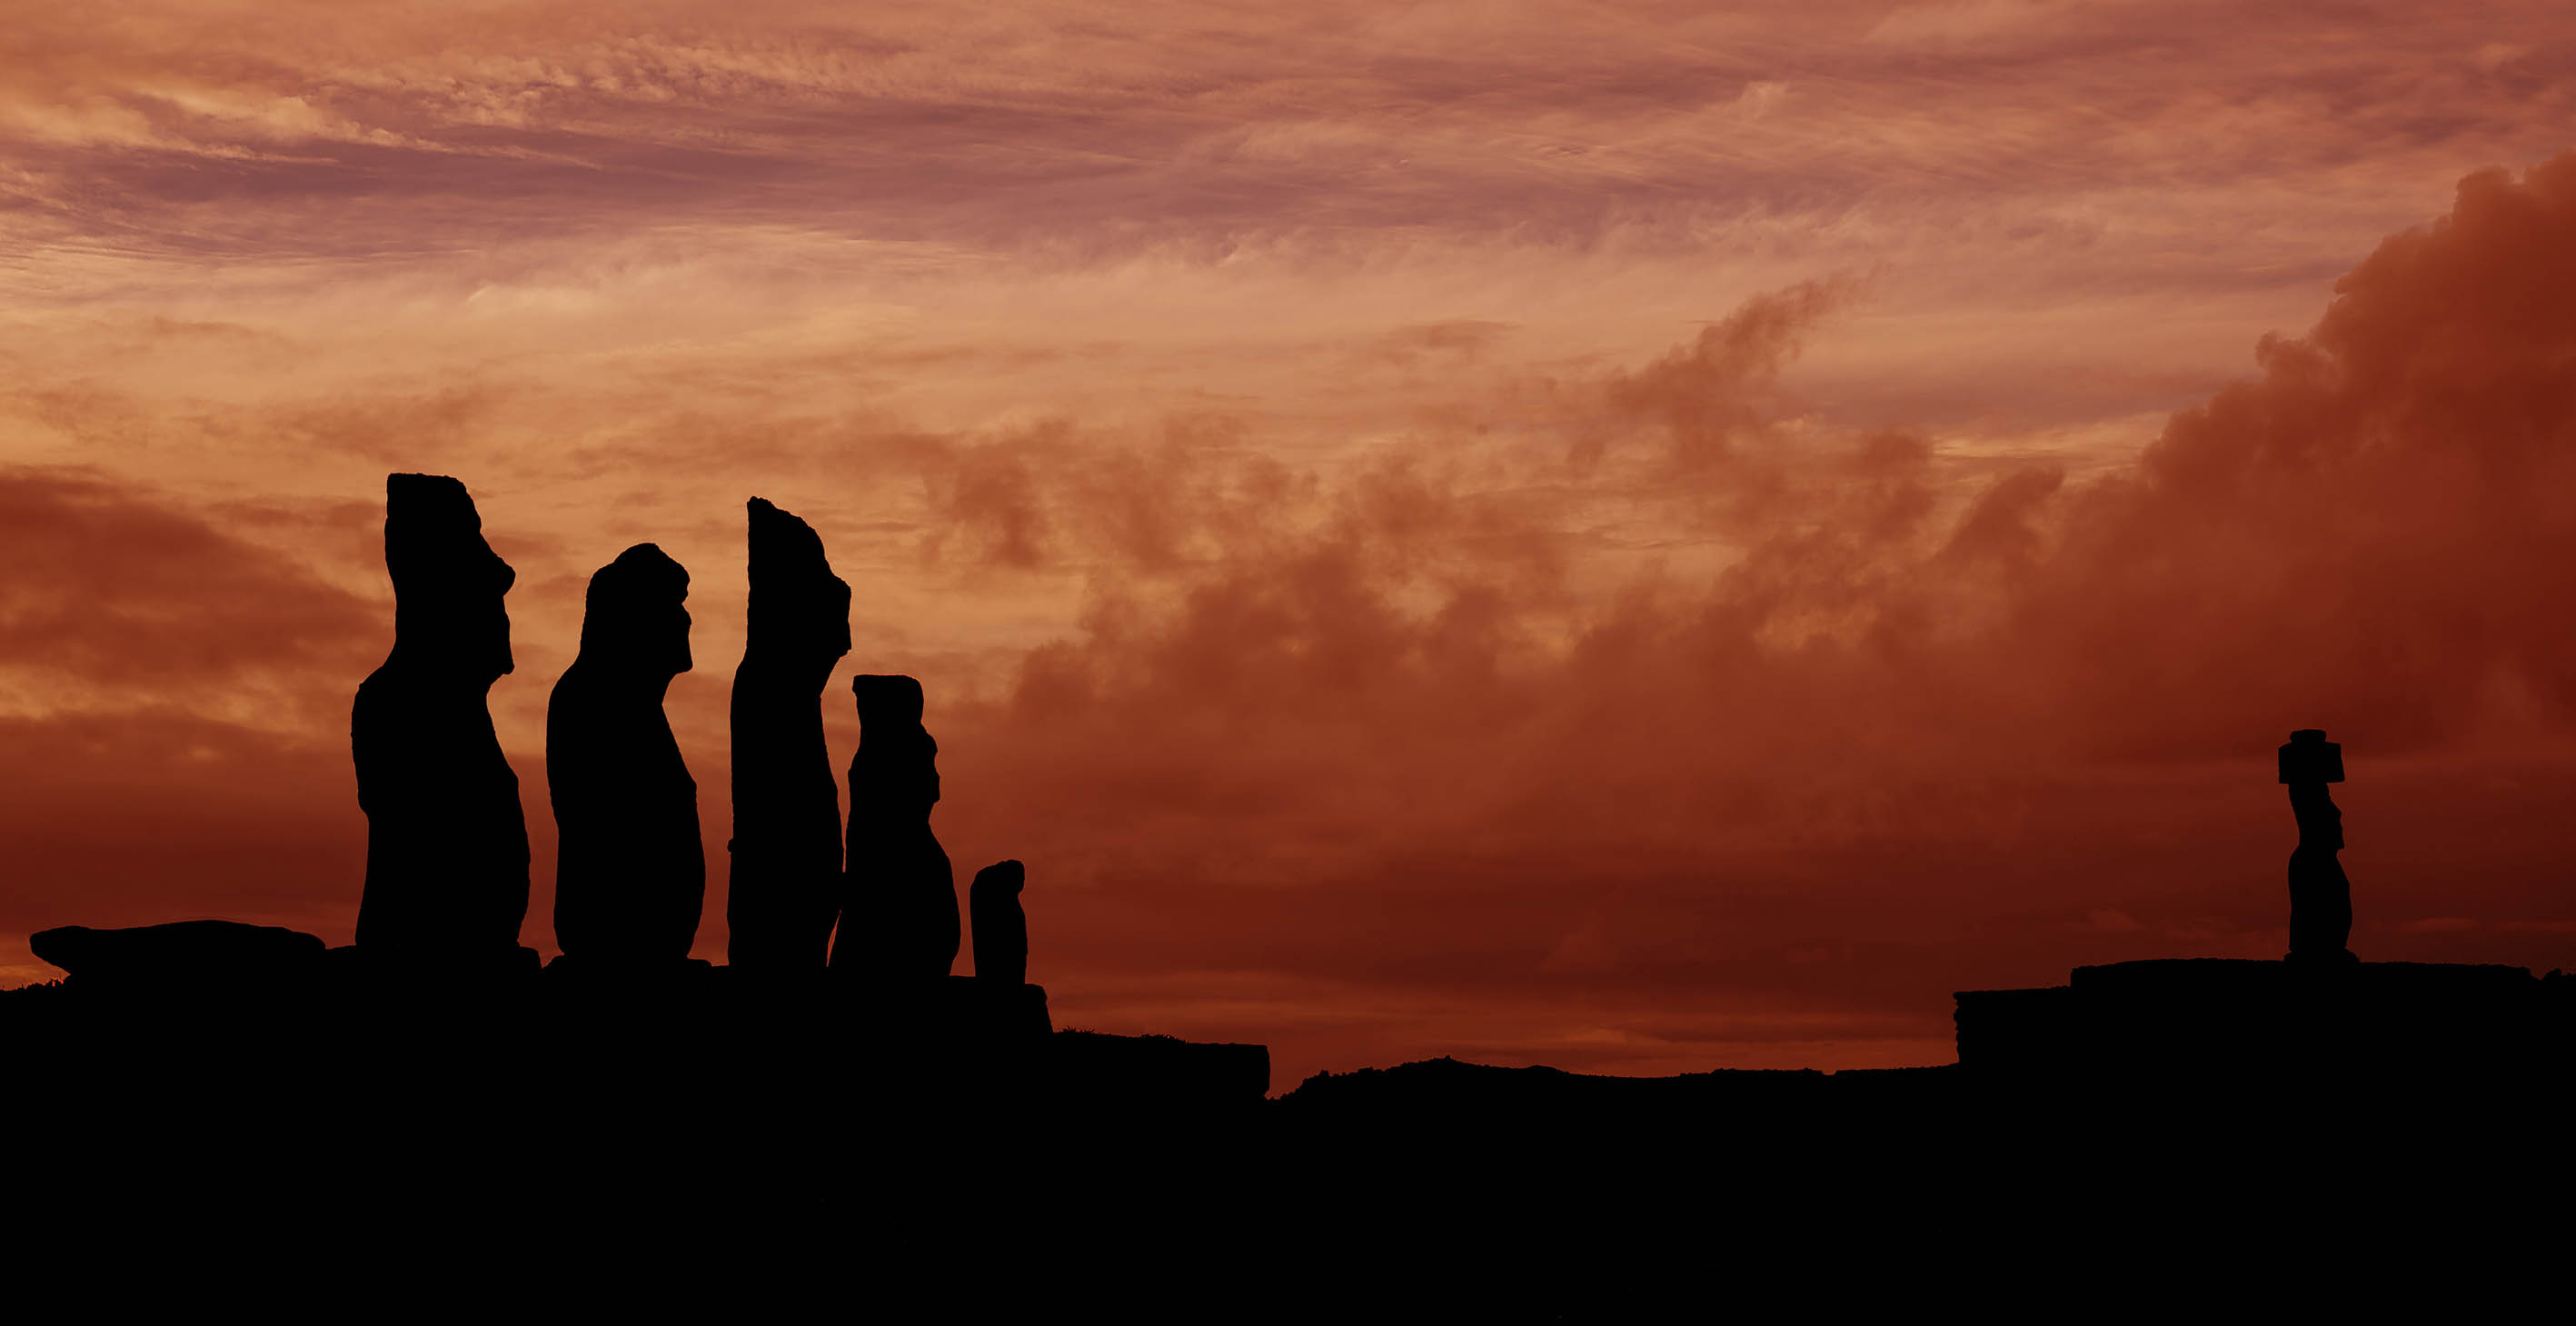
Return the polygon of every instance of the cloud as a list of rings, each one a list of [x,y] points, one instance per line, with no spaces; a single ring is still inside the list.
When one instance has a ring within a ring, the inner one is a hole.
[[[2144,17],[2133,0],[1934,0],[1897,6],[1872,26],[1863,39],[1868,44],[1957,54],[2020,55],[2114,32]],[[2155,18],[2171,19],[2172,5],[2155,11]]]
[[[123,925],[210,916],[296,926],[347,942],[364,863],[364,820],[358,815],[345,744],[319,743],[166,708],[117,713],[0,718],[0,766],[13,772],[9,795],[0,799],[0,831],[9,843],[12,886],[0,908],[0,931],[16,942],[33,930],[64,924]]]
[[[1602,381],[1604,417],[1650,422],[1666,446],[1634,452],[1657,478],[1652,502],[1681,502],[1738,552],[1711,575],[1640,572],[1597,601],[1564,594],[1569,508],[1497,504],[1427,447],[1342,476],[1309,510],[1211,511],[1229,530],[1212,559],[1100,570],[1082,633],[1030,653],[1009,702],[942,714],[974,837],[1008,831],[1058,888],[1156,900],[1156,927],[1219,969],[1272,968],[1347,981],[1682,993],[1747,982],[1801,989],[1783,932],[1829,935],[1886,965],[1839,961],[1816,993],[1886,990],[1965,964],[1941,911],[2053,868],[2092,878],[2070,902],[2105,937],[2176,935],[2177,907],[2228,908],[2200,942],[2261,950],[2278,885],[2155,901],[2149,872],[2209,870],[2215,845],[2108,841],[2077,769],[2133,769],[2120,817],[2207,816],[2210,779],[2242,784],[2248,837],[2274,825],[2262,757],[2289,727],[2322,724],[2380,759],[2491,744],[2500,677],[2528,700],[2502,719],[2566,737],[2576,641],[2553,606],[2576,589],[2576,523],[2553,498],[2576,480],[2576,319],[2576,154],[2514,178],[2476,174],[2443,221],[2393,238],[2351,274],[2311,335],[2264,342],[2261,375],[2175,416],[2134,468],[2075,484],[2051,467],[2009,470],[1968,490],[1915,438],[1817,435],[1778,413],[1766,385],[1831,304],[1811,290],[1758,300],[1649,367]],[[1576,429],[1558,465],[1559,491],[1624,490],[1592,433]],[[1191,509],[1153,486],[1197,484],[1184,465],[1126,475],[1127,500]],[[1158,942],[1086,932],[1095,948],[1174,960]]]
[[[313,677],[347,671],[387,641],[376,605],[319,578],[285,554],[220,531],[208,515],[186,511],[93,471],[13,467],[0,471],[0,561],[12,568],[0,589],[0,675],[19,698],[19,712],[121,708],[144,696],[162,704],[185,698],[215,708],[225,690],[297,691]]]
[[[1517,234],[1547,243],[1699,249],[1712,231],[1753,243],[1807,244],[1903,222],[1963,185],[2020,198],[2074,184],[2079,196],[2015,214],[2010,228],[2151,229],[2180,210],[2221,206],[2249,234],[2278,208],[2259,180],[2420,179],[2461,159],[2523,159],[2551,145],[2528,134],[2576,96],[2555,11],[2518,0],[2449,8],[2194,5],[2181,23],[2170,6],[1987,0],[1939,5],[1822,4],[1766,20],[1624,5],[1524,4],[1453,18],[1340,3],[1288,13],[1140,10],[1106,24],[1034,4],[990,5],[973,20],[910,6],[551,4],[480,8],[428,22],[394,7],[350,8],[323,34],[249,24],[230,6],[145,5],[115,28],[32,15],[1,54],[0,129],[13,137],[22,195],[94,240],[224,256],[340,257],[486,250],[532,231],[601,239],[646,227],[768,222],[886,241],[938,240],[1062,264],[1180,252],[1211,260],[1270,243],[1307,253]],[[2083,244],[2051,282],[2103,274],[2104,247]],[[2376,36],[2366,44],[2304,41],[2326,22]],[[2512,60],[2491,53],[2496,32],[2530,34]],[[2202,253],[2187,237],[2162,249],[2169,265]]]

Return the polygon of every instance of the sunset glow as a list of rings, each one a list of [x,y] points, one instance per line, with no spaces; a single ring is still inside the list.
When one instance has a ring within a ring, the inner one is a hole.
[[[919,677],[946,793],[933,822],[959,869],[1025,860],[1031,963],[1059,1026],[1270,1044],[1275,1079],[1437,1056],[1617,1073],[1948,1062],[1951,990],[2052,983],[2078,962],[2282,953],[2291,819],[2270,761],[2293,727],[2341,740],[2356,950],[2366,957],[2576,967],[2576,730],[2576,16],[2562,3],[2260,5],[2116,0],[1707,4],[222,3],[14,6],[0,52],[0,985],[52,979],[28,932],[223,915],[350,941],[366,849],[347,748],[351,695],[392,638],[380,529],[388,471],[458,476],[506,560],[517,669],[491,692],[536,847],[527,943],[553,953],[543,720],[594,570],[648,540],[687,567],[695,662],[667,706],[700,791],[710,888],[696,953],[723,960],[728,679],[743,647],[744,500],[760,495],[812,522],[851,589],[853,650],[825,694],[836,763],[856,745],[849,674]]]

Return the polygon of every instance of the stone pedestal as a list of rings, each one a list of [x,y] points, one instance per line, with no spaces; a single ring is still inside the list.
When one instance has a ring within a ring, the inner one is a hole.
[[[2220,959],[2165,959],[2078,968],[2067,985],[2034,989],[1959,992],[1955,996],[1960,1064],[1977,1073],[2260,1076],[2366,1072],[2499,1074],[2564,1055],[2568,1011],[2530,971],[2515,967],[2416,963],[2301,963]]]

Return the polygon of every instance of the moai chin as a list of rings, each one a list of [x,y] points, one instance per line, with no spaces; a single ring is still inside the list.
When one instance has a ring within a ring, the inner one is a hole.
[[[559,832],[554,924],[565,957],[588,967],[677,965],[688,957],[702,915],[705,871],[695,786],[662,708],[672,678],[691,669],[686,570],[651,543],[632,546],[594,575],[588,588],[579,654],[552,691],[547,716],[547,780]]]
[[[356,929],[358,946],[373,953],[467,963],[514,960],[529,894],[529,851],[516,776],[500,749],[488,706],[488,690],[514,667],[505,600],[516,573],[485,541],[473,501],[460,481],[444,475],[388,475],[384,554],[396,597],[395,642],[385,662],[360,685],[353,705],[351,737],[360,804],[369,821],[366,876]]]
[[[929,826],[929,816],[939,797],[935,742],[922,726],[923,696],[919,683],[907,676],[860,675],[853,679],[853,693],[862,726],[859,748],[849,770],[850,805],[841,918],[830,959],[831,970],[866,980],[905,983],[933,981],[948,976],[960,945],[961,931],[951,863]]]
[[[2278,749],[2279,780],[2287,787],[2300,838],[2289,860],[2288,879],[2291,902],[2290,945],[2284,960],[2305,963],[2348,963],[2356,960],[2347,946],[2352,919],[2349,883],[2337,855],[2344,845],[2340,812],[2330,797],[2329,784],[2344,781],[2340,745],[2326,740],[2322,729],[2302,729],[2292,733],[2291,741]]]

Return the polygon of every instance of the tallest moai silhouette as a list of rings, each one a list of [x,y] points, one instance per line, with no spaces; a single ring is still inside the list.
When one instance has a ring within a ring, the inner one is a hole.
[[[818,971],[824,968],[839,902],[843,849],[840,797],[821,716],[821,696],[835,665],[850,649],[850,586],[832,572],[820,536],[804,521],[755,496],[747,502],[748,594],[745,653],[735,675],[731,698],[733,832],[727,913],[730,963],[747,971]]]
[[[351,736],[360,805],[369,822],[366,876],[357,925],[357,944],[376,953],[417,954],[472,961],[514,955],[528,903],[530,853],[516,777],[499,746],[488,708],[488,689],[514,669],[505,599],[516,574],[485,542],[476,508],[461,481],[445,476],[395,474],[388,477],[385,557],[396,595],[395,643],[385,662],[360,685],[353,707]]]

